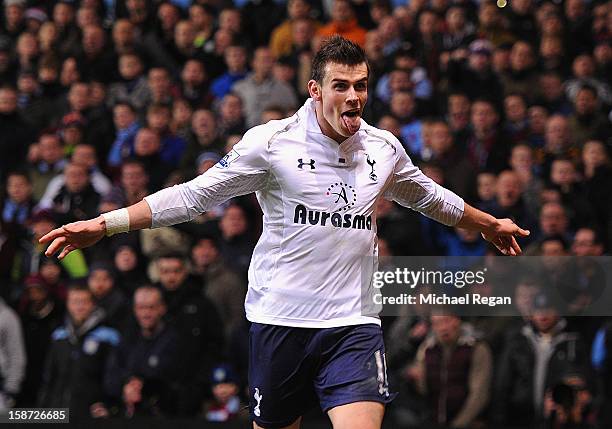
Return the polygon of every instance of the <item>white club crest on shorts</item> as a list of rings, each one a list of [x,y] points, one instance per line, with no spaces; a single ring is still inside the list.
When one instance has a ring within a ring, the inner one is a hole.
[[[254,398],[257,402],[256,407],[255,405],[253,413],[254,411],[255,416],[260,417],[261,413],[260,409],[261,401],[263,397],[263,395],[261,395],[258,388],[255,388]]]

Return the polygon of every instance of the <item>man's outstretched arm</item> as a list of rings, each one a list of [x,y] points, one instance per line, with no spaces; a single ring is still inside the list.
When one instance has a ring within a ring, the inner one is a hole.
[[[530,232],[517,226],[511,219],[498,219],[493,216],[475,208],[464,202],[461,198],[451,191],[436,183],[417,168],[402,149],[398,155],[395,177],[393,183],[386,192],[386,197],[404,206],[412,208],[433,219],[446,225],[458,227],[480,232],[484,239],[495,245],[503,254],[515,256],[521,253],[520,247],[514,237],[526,237]]]
[[[63,259],[67,254],[76,249],[86,248],[95,244],[107,234],[109,225],[107,225],[107,221],[110,217],[126,223],[124,227],[129,231],[133,231],[151,227],[152,221],[152,212],[147,202],[143,200],[125,209],[120,209],[110,213],[101,215],[93,219],[71,223],[60,227],[51,231],[39,239],[41,243],[51,243],[45,252],[46,256],[51,256],[61,250],[58,258]]]
[[[200,214],[234,197],[251,193],[264,188],[267,182],[269,167],[267,150],[269,139],[275,130],[262,126],[248,131],[237,145],[217,165],[191,181],[160,190],[132,206],[104,214],[90,220],[72,223],[53,230],[40,239],[40,243],[51,243],[45,254],[50,256],[61,250],[58,256],[60,260],[73,250],[92,246],[106,235],[143,229],[174,225],[192,220]]]

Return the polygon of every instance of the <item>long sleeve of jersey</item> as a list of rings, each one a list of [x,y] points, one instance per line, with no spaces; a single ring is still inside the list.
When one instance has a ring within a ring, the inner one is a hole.
[[[420,212],[426,216],[449,226],[453,226],[462,218],[464,210],[464,203],[463,199],[451,191],[439,185],[422,173],[420,169],[414,165],[400,144],[398,142],[398,151],[394,173],[393,182],[384,196],[389,199]]]
[[[259,135],[256,128],[246,133],[241,141],[218,163],[203,174],[188,182],[164,189],[145,198],[152,212],[152,228],[167,226],[190,221],[200,214],[224,202],[233,197],[251,193],[263,188],[267,182],[269,166],[267,155],[267,139]]]

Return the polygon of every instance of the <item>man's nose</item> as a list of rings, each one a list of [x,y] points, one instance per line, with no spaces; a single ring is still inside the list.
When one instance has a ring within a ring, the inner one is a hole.
[[[346,101],[349,103],[353,103],[358,102],[359,98],[358,99],[357,94],[354,87],[352,86],[350,86],[347,92],[347,94]]]

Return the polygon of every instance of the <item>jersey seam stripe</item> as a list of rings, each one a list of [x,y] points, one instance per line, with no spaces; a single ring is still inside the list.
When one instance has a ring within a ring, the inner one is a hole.
[[[394,152],[394,155],[397,154],[397,148],[394,144],[384,137],[377,134],[366,128],[364,130],[368,135],[376,138],[381,140],[392,148]]]
[[[281,194],[280,197],[282,203],[281,216],[283,220],[281,224],[281,236],[278,245],[278,253],[275,258],[272,271],[268,277],[268,283],[275,275],[278,268],[278,262],[283,251],[282,244],[284,240],[286,231],[284,219],[285,215],[285,203],[283,187],[281,183],[272,172],[272,169],[270,159],[270,154],[268,151],[268,176],[266,180],[266,185],[270,184],[270,180],[274,180],[278,185]],[[280,130],[276,131],[270,138],[267,145],[269,151],[270,151],[273,141],[280,135],[289,131],[293,126],[298,124],[301,119],[297,111],[295,114],[295,119]]]

